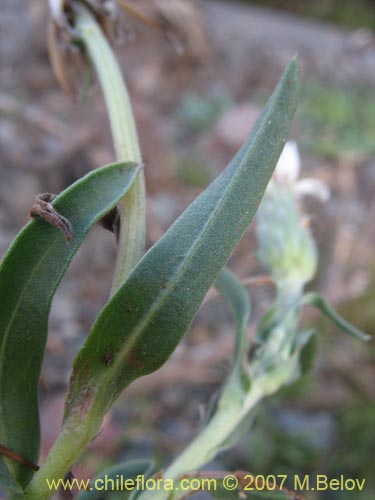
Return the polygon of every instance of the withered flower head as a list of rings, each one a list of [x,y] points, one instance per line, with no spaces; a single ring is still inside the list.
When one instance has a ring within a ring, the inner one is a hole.
[[[161,32],[174,48],[178,54],[187,53],[194,58],[204,55],[207,47],[204,27],[200,13],[196,3],[190,0],[136,0],[49,0],[50,16],[48,28],[48,49],[53,71],[61,87],[66,94],[73,98],[76,93],[77,87],[77,73],[87,66],[87,59],[79,36],[75,29],[75,6],[80,2],[90,9],[101,26],[110,43],[114,43],[118,32],[117,28],[118,20],[118,6],[127,15]]]

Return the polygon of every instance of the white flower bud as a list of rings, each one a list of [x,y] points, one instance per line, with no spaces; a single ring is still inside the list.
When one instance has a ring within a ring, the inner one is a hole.
[[[288,182],[292,184],[296,182],[299,176],[301,164],[298,149],[296,142],[292,141],[288,141],[285,145],[275,169],[275,177],[276,181],[281,182]]]

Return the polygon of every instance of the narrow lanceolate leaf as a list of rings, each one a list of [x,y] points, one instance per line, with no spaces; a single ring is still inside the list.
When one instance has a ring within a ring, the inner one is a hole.
[[[11,498],[15,500],[22,499],[23,497],[23,491],[21,487],[15,480],[9,471],[2,458],[0,456],[0,494],[0,498],[4,498],[1,495],[3,492],[5,497],[5,492],[11,492]]]
[[[372,337],[368,333],[363,332],[353,325],[344,319],[320,294],[311,292],[304,295],[303,300],[303,304],[307,304],[311,305],[315,307],[319,310],[328,318],[339,328],[350,335],[364,341],[369,341]]]
[[[39,424],[37,388],[46,341],[49,311],[53,295],[67,267],[83,240],[90,227],[116,205],[131,185],[138,171],[134,164],[121,163],[112,165],[93,171],[70,187],[55,199],[53,206],[56,211],[71,222],[73,229],[73,237],[69,244],[60,230],[39,218],[32,220],[19,234],[10,248],[0,267],[0,443],[34,463],[38,461],[39,441]],[[23,485],[29,481],[31,470],[6,458],[7,465],[15,478]]]
[[[253,218],[287,138],[299,95],[300,81],[298,64],[294,59],[289,65],[245,144],[222,174],[194,201],[159,241],[142,259],[133,270],[125,282],[103,310],[76,359],[66,406],[64,428],[73,427],[85,416],[92,415],[91,425],[95,419],[98,426],[103,414],[128,384],[136,378],[154,371],[165,362],[183,337],[201,304],[206,292],[210,288]]]
[[[241,284],[239,280],[226,268],[224,268],[215,282],[216,287],[227,301],[234,315],[236,328],[236,336],[234,358],[233,376],[235,376],[240,383],[248,382],[247,357],[249,346],[249,342],[247,334],[247,328],[250,316],[251,308],[249,296],[246,290]]]

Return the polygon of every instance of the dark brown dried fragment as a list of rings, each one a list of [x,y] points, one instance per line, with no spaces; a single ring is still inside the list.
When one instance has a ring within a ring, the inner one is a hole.
[[[73,236],[73,229],[71,224],[69,220],[58,213],[53,207],[51,203],[56,196],[48,192],[36,195],[35,202],[31,209],[30,213],[31,217],[40,217],[49,223],[53,225],[62,231],[66,238],[67,242],[70,242]]]
[[[27,459],[23,456],[11,450],[5,446],[1,444],[0,445],[0,455],[10,458],[10,459],[19,463],[35,471],[38,471],[40,467]]]

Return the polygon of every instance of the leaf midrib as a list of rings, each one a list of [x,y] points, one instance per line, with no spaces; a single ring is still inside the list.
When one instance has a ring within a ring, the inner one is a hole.
[[[194,240],[193,245],[189,247],[188,254],[177,268],[175,273],[175,277],[168,283],[168,289],[167,293],[158,293],[157,298],[141,321],[134,327],[133,332],[128,338],[125,345],[117,354],[112,367],[105,374],[102,380],[103,385],[107,385],[113,378],[113,373],[117,373],[123,359],[130,351],[152,320],[154,314],[158,311],[173,292],[187,271],[190,262],[194,257],[199,246],[207,244],[201,237],[217,220],[217,215],[220,211],[222,202],[234,188],[237,183],[237,179],[241,174],[244,168],[244,163],[246,163],[259,142],[259,136],[267,126],[269,115],[272,114],[273,106],[276,96],[266,113],[262,119],[262,125],[258,127],[252,139],[250,149],[245,153],[231,178],[231,182],[224,189],[223,193],[220,197],[213,210],[213,214],[204,224]],[[116,312],[115,308],[112,313],[108,317],[98,333],[98,344],[107,324]],[[146,254],[136,267],[140,266],[148,254]],[[97,395],[101,392],[97,390]]]

